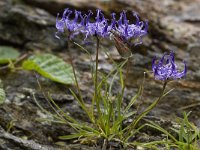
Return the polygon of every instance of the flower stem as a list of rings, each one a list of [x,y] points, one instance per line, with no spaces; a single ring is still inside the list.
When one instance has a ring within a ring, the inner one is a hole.
[[[70,49],[69,52],[70,62],[71,64],[74,77],[75,84],[77,88],[80,99],[78,101],[83,110],[86,112],[91,122],[94,122],[94,119],[90,112],[87,108],[84,102],[81,92],[77,77],[76,72],[73,61],[73,56],[71,54]],[[71,48],[70,46],[70,42],[72,42],[70,39],[70,34],[68,37],[68,42],[69,40],[68,45],[69,49]]]
[[[95,89],[94,100],[96,104],[97,109],[99,117],[100,117],[101,113],[100,108],[98,97],[98,62],[99,52],[99,48],[100,42],[98,37],[96,35],[96,43],[97,41],[96,45],[97,43],[96,52],[96,60],[95,75],[95,80],[94,85],[95,83]]]
[[[125,78],[123,80],[122,85],[122,89],[121,96],[118,103],[118,118],[121,118],[121,114],[122,116],[121,111],[121,107],[123,102],[125,89],[128,76],[130,68],[130,58],[128,58],[127,61],[126,67],[126,71]],[[120,131],[122,128],[122,122],[120,125]]]
[[[126,128],[123,130],[128,130],[125,134],[124,138],[125,137],[127,140],[126,136],[127,138],[130,132],[131,134],[131,132],[135,127],[140,120],[148,113],[156,106],[165,94],[164,94],[166,86],[168,82],[166,80],[163,85],[162,92],[161,90],[161,94],[149,107],[145,108],[147,109],[143,111],[140,115],[136,117],[132,123]]]

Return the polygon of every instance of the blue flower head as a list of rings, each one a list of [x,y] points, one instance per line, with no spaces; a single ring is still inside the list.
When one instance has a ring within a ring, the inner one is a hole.
[[[161,80],[165,81],[171,79],[176,80],[174,79],[179,79],[185,76],[187,72],[187,67],[185,62],[183,62],[184,64],[184,70],[181,72],[178,71],[178,67],[175,63],[175,60],[174,53],[172,50],[168,56],[167,53],[164,53],[163,57],[159,60],[156,63],[156,56],[153,60],[152,65],[152,69],[154,74],[155,80]]]
[[[120,18],[117,22],[117,26],[118,26],[116,29],[119,33],[121,37],[127,41],[127,40],[136,39],[138,38],[139,40],[139,42],[135,42],[135,44],[141,44],[142,42],[141,38],[147,34],[148,24],[147,20],[146,22],[144,22],[139,20],[139,18],[136,13],[133,12],[133,15],[136,19],[136,23],[130,24],[128,19],[127,21],[126,13],[124,10],[122,13],[121,11]]]
[[[71,13],[72,15],[72,11],[67,8],[63,13],[62,17],[59,21],[59,18],[58,20],[59,14],[57,16],[56,23],[56,27],[58,31],[59,32],[63,33],[66,28],[68,30],[70,34],[70,38],[72,38],[76,35],[77,35],[82,32],[82,28],[84,27],[84,22],[85,18],[83,16],[80,11],[76,11],[75,9],[74,13],[74,17],[75,15],[74,19],[70,19]]]
[[[90,18],[93,13],[91,12],[93,11],[89,11],[89,13],[86,18],[85,29],[84,28],[83,32],[85,35],[86,36],[85,39],[89,36],[107,37],[109,36],[108,25],[108,23],[103,14],[101,11],[102,10],[97,9],[97,16],[95,17],[96,21],[94,22],[90,22]]]
[[[104,15],[101,10],[97,9],[96,18],[92,19],[93,12],[91,11],[86,15],[87,14],[82,15],[80,11],[72,11],[67,8],[64,12],[61,19],[60,20],[58,19],[59,15],[59,13],[56,20],[56,27],[58,31],[58,33],[63,33],[67,29],[70,33],[70,37],[72,38],[76,35],[81,34],[85,35],[85,39],[86,39],[90,36],[96,36],[104,38],[108,38],[112,36],[114,31],[116,33],[123,39],[127,41],[134,38],[137,38],[142,39],[140,38],[147,34],[147,30],[148,26],[147,20],[145,23],[139,20],[138,16],[136,14],[132,14],[136,17],[136,23],[134,24],[130,24],[129,21],[126,16],[126,12],[124,11],[121,12],[119,20],[116,20],[115,13],[111,14],[112,19],[110,20],[105,18]],[[74,13],[74,17],[72,20],[70,17],[72,13]],[[90,21],[93,20],[95,21]]]

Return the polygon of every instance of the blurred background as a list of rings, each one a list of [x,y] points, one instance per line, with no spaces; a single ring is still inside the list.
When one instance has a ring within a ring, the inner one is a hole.
[[[155,110],[151,111],[152,115],[166,119],[175,120],[175,116],[181,116],[183,111],[192,111],[190,119],[198,126],[200,127],[200,61],[200,0],[109,0],[21,0],[0,0],[0,46],[9,46],[17,48],[21,54],[38,51],[41,52],[51,52],[63,57],[67,61],[69,48],[66,38],[57,39],[55,36],[56,30],[55,25],[57,13],[62,14],[65,8],[80,10],[86,13],[90,10],[94,11],[99,7],[108,18],[113,11],[118,14],[123,10],[127,10],[128,19],[132,22],[136,21],[132,15],[132,11],[137,12],[141,20],[148,20],[149,24],[148,34],[143,40],[143,44],[132,48],[133,54],[133,58],[127,82],[127,100],[129,95],[134,95],[143,78],[143,72],[146,70],[151,70],[151,63],[153,56],[162,56],[163,52],[173,50],[177,59],[177,64],[182,65],[182,60],[187,61],[188,71],[186,78],[170,83],[169,88],[175,88],[175,90],[160,103]],[[27,96],[27,91],[21,90],[25,87],[32,88],[38,87],[35,81],[35,76],[30,73],[18,72],[14,75],[9,73],[2,73],[2,70],[0,76],[3,81],[8,94],[8,100],[16,102],[15,97],[21,94]],[[32,128],[38,132],[46,132],[44,128],[38,125],[41,129],[35,129],[34,125],[30,125],[26,113],[31,114],[33,109],[32,102],[28,101],[29,107],[5,105],[0,108],[0,124],[5,127],[9,121],[7,114],[14,115],[15,125],[21,132],[28,131]],[[83,55],[79,55],[79,48],[73,48],[75,58],[74,62],[78,69],[82,73],[81,90],[86,93],[86,97],[91,97],[90,88],[83,85],[88,84],[89,59]],[[144,102],[144,106],[148,105],[152,102],[153,98],[159,95],[162,84],[154,81],[151,74],[145,83]],[[66,103],[66,97],[58,98],[59,95],[67,94],[62,91],[55,92],[55,84],[51,83],[50,85],[45,83],[44,88],[53,92],[57,95],[58,103]],[[110,53],[116,61],[121,61],[121,59],[112,43],[108,41],[103,41],[102,46],[110,49]],[[101,53],[100,62],[100,69],[107,72],[112,66],[110,62],[105,60],[105,56]],[[52,127],[52,132],[47,134],[52,138],[56,138],[55,131],[60,131],[56,127]],[[36,134],[35,140],[45,137],[44,135]],[[87,45],[88,50],[94,53],[93,46]],[[18,120],[26,120],[26,126],[22,125],[23,123]],[[19,102],[24,102],[25,98],[21,98]],[[79,43],[84,38],[78,37]],[[72,102],[69,97],[67,103]],[[38,98],[42,97],[40,93]],[[34,105],[34,109],[38,108]],[[24,112],[23,116],[20,112]],[[14,108],[14,113],[11,108]],[[27,132],[25,135],[29,135]]]

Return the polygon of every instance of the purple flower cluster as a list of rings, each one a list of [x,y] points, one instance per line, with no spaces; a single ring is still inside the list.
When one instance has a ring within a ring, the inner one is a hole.
[[[156,80],[161,80],[165,81],[171,79],[177,79],[181,78],[186,75],[187,69],[186,63],[184,61],[184,66],[185,66],[183,71],[181,72],[179,72],[176,64],[175,63],[174,53],[172,50],[168,56],[167,53],[164,53],[163,57],[156,63],[156,56],[153,60],[152,65],[152,69],[154,73],[154,76]]]
[[[140,38],[147,34],[148,24],[147,20],[146,22],[140,21],[138,17],[135,13],[133,14],[136,18],[136,23],[134,24],[130,24],[129,21],[126,16],[126,12],[125,11],[121,11],[119,20],[116,20],[116,14],[114,13],[111,14],[112,18],[111,20],[105,18],[104,15],[101,10],[97,9],[97,13],[95,18],[94,20],[96,21],[92,21],[92,18],[93,12],[91,11],[90,10],[88,14],[83,14],[79,11],[74,10],[74,15],[72,11],[71,10],[67,8],[64,12],[61,19],[60,20],[58,19],[59,15],[59,13],[56,20],[56,27],[58,31],[62,33],[66,30],[65,29],[69,31],[70,33],[70,38],[72,38],[76,35],[81,33],[81,34],[85,35],[85,39],[86,39],[90,36],[96,36],[105,38],[109,38],[112,34],[114,32],[118,34],[121,38],[125,40],[129,40],[133,38]],[[74,17],[71,20],[72,16],[74,16]]]
[[[70,38],[74,38],[75,35],[81,34],[85,35],[85,41],[88,37],[93,36],[95,36],[103,38],[108,38],[113,36],[118,37],[125,43],[129,43],[132,39],[140,39],[147,34],[148,24],[147,20],[144,22],[139,20],[139,17],[134,12],[133,15],[136,19],[135,23],[130,23],[126,16],[126,11],[122,11],[118,20],[116,18],[116,14],[114,13],[111,14],[111,18],[110,20],[105,18],[104,15],[101,10],[97,9],[97,12],[95,18],[92,17],[93,13],[92,11],[89,11],[88,14],[82,14],[82,12],[78,11],[75,10],[74,12],[67,8],[64,11],[61,19],[57,19],[59,18],[59,13],[57,16],[56,23],[56,27],[58,31],[58,33],[64,33],[66,29],[70,34]],[[169,56],[165,53],[161,59],[157,61],[156,62],[156,58],[153,59],[152,69],[156,80],[163,80],[165,81],[171,79],[177,79],[181,78],[186,75],[187,69],[186,64],[184,61],[185,69],[181,72],[179,72],[177,66],[174,61],[174,52],[170,52]],[[134,44],[141,44],[141,39],[139,42]]]

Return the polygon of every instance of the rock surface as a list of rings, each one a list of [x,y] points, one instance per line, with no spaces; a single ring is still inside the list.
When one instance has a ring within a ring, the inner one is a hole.
[[[86,12],[91,9],[101,8],[109,18],[110,12],[114,11],[119,14],[121,10],[128,10],[128,19],[133,19],[131,11],[136,11],[141,18],[148,19],[149,23],[149,34],[144,39],[143,45],[132,48],[134,55],[131,61],[130,70],[126,82],[127,87],[124,98],[126,104],[137,91],[143,80],[143,72],[151,69],[151,61],[154,55],[161,57],[164,51],[174,50],[176,54],[177,63],[181,64],[183,59],[187,61],[188,69],[187,77],[181,80],[171,82],[166,89],[176,88],[169,95],[165,97],[157,107],[149,114],[166,120],[175,121],[177,116],[180,117],[183,111],[192,111],[190,118],[199,128],[200,124],[199,118],[200,116],[199,110],[200,106],[200,42],[200,21],[199,14],[200,0],[164,0],[160,1],[154,0],[147,0],[143,1],[139,0],[120,0],[100,1],[86,0],[82,1],[78,0],[41,0],[0,0],[0,45],[7,45],[17,47],[21,53],[31,52],[52,52],[68,61],[69,57],[68,53],[73,51],[72,55],[75,59],[73,61],[80,74],[80,87],[83,94],[83,98],[89,103],[93,92],[92,85],[92,80],[90,72],[91,63],[91,59],[77,47],[73,46],[67,49],[67,41],[64,37],[60,40],[55,37],[55,21],[57,13],[60,13],[67,7],[78,9]],[[35,74],[30,72],[22,71],[11,72],[8,70],[0,70],[0,77],[3,82],[7,97],[6,103],[0,106],[0,141],[6,144],[0,144],[0,149],[11,149],[16,145],[23,149],[27,149],[23,144],[35,144],[36,147],[41,146],[45,148],[49,147],[55,149],[59,149],[57,145],[65,145],[64,149],[93,149],[93,147],[61,141],[58,137],[72,133],[73,131],[68,125],[60,125],[48,122],[40,122],[36,119],[52,118],[39,109],[34,101],[33,94],[34,93],[38,101],[44,108],[53,112],[45,98],[44,92],[50,92],[52,97],[59,106],[68,112],[77,119],[84,121],[88,119],[70,93],[69,88],[40,77],[38,77],[43,89],[43,93],[39,88]],[[147,76],[145,83],[144,93],[141,101],[137,102],[136,106],[140,105],[140,111],[150,104],[155,98],[159,96],[162,86],[161,82],[154,81],[153,76],[147,72]],[[100,52],[99,69],[106,73],[114,67],[108,57],[102,52]],[[110,41],[102,41],[102,49],[107,48],[110,54],[117,63],[122,61],[115,48]],[[95,57],[94,45],[84,45],[91,53],[93,59]],[[116,83],[115,91],[119,90]],[[96,149],[102,149],[99,145]],[[35,148],[28,146],[32,150]],[[81,38],[77,40],[81,41]]]
[[[33,50],[37,49],[42,50],[58,50],[63,48],[66,47],[66,41],[61,41],[55,38],[55,17],[50,14],[47,12],[39,8],[34,7],[25,5],[18,2],[17,1],[15,5],[11,0],[6,0],[0,2],[0,36],[0,41],[1,45],[8,44],[10,44],[18,46],[28,50]]]

